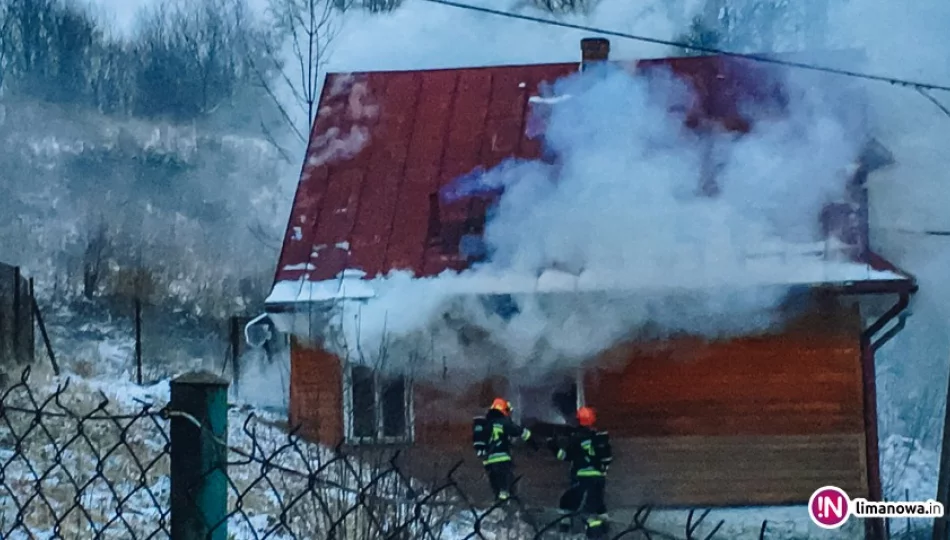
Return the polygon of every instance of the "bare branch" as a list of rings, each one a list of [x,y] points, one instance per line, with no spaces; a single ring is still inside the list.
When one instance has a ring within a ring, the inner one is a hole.
[[[248,224],[247,226],[248,230],[256,240],[269,249],[275,250],[280,248],[279,242],[268,239],[268,237],[259,221],[257,221],[253,224]]]
[[[280,155],[282,160],[290,165],[294,161],[287,150],[283,146],[278,143],[270,130],[263,121],[259,123],[263,134],[268,143],[276,149]]]
[[[270,0],[268,12],[274,30],[285,38],[283,44],[289,51],[290,58],[285,62],[282,53],[284,47],[267,47],[267,53],[276,69],[275,81],[268,80],[269,94],[273,100],[279,94],[271,87],[271,82],[278,82],[286,87],[299,108],[306,116],[306,128],[297,128],[298,133],[309,132],[309,128],[314,120],[319,96],[319,82],[329,44],[336,34],[333,22],[335,11],[331,0]],[[287,104],[279,102],[278,107],[284,120],[290,122],[290,116],[287,112]]]

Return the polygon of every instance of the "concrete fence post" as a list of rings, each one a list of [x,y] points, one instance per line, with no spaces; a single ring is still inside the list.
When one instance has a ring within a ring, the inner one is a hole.
[[[205,371],[185,374],[172,380],[170,387],[171,491],[171,540],[224,540],[228,538],[226,518],[228,511],[227,470],[227,405],[228,381]]]

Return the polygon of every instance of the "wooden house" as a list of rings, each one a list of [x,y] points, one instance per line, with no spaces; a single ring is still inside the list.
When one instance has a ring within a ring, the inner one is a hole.
[[[315,287],[337,287],[349,271],[360,270],[367,279],[396,269],[426,276],[467,268],[473,262],[458,246],[463,235],[482,231],[487,203],[480,198],[443,206],[434,194],[444,185],[480,166],[488,169],[511,157],[543,158],[540,142],[529,135],[532,101],[540,86],[577,71],[588,62],[608,61],[606,40],[582,40],[582,62],[411,71],[332,74],[327,76],[266,312],[279,330],[291,333],[290,419],[305,435],[327,444],[393,444],[409,446],[408,459],[419,475],[443,474],[454,459],[466,459],[461,476],[475,494],[485,492],[479,465],[471,453],[469,423],[500,392],[518,403],[518,419],[545,428],[532,417],[531,403],[558,394],[567,409],[586,402],[598,408],[600,426],[611,432],[617,456],[607,496],[612,509],[648,503],[671,507],[806,504],[814,489],[832,483],[852,495],[880,499],[874,355],[888,324],[898,319],[916,288],[914,279],[869,249],[865,180],[881,163],[882,152],[871,145],[848,181],[848,197],[817,215],[828,237],[847,245],[853,271],[826,277],[804,276],[794,283],[808,304],[782,332],[712,343],[688,337],[663,343],[625,343],[590,361],[581,372],[552,373],[550,385],[526,389],[503,377],[482,381],[465,392],[447,391],[441,385],[381,376],[366,367],[350,365],[295,330],[294,317],[315,310],[310,296],[298,292]],[[625,65],[634,71],[667,68],[694,90],[686,124],[698,131],[714,126],[741,134],[751,129],[740,102],[776,95],[761,65],[732,57],[705,56],[637,61]],[[518,460],[523,495],[553,506],[566,480],[565,468],[546,457],[523,455]],[[697,178],[705,189],[715,179]]]

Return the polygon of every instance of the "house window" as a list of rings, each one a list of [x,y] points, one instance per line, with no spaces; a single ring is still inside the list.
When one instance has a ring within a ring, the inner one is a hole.
[[[577,409],[582,403],[582,396],[580,395],[579,376],[569,375],[565,375],[551,378],[528,387],[522,387],[519,391],[519,399],[521,406],[520,420],[522,424],[555,426],[573,423]]]
[[[368,366],[350,365],[347,371],[347,382],[345,390],[347,406],[345,411],[348,440],[355,443],[383,443],[406,442],[412,439],[412,411],[411,386],[404,376],[391,376],[383,374]]]

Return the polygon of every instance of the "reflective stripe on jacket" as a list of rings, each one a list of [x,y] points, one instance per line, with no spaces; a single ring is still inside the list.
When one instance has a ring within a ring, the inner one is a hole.
[[[525,441],[531,438],[531,431],[515,423],[507,416],[496,410],[490,410],[486,416],[490,426],[490,434],[486,448],[488,455],[482,462],[486,465],[503,462],[511,460],[510,450],[511,446],[510,438],[517,437]]]
[[[556,456],[559,460],[571,462],[571,474],[575,477],[601,477],[606,476],[609,466],[612,462],[612,452],[607,431],[595,431],[585,427],[580,427],[573,432],[566,447],[558,449]]]

